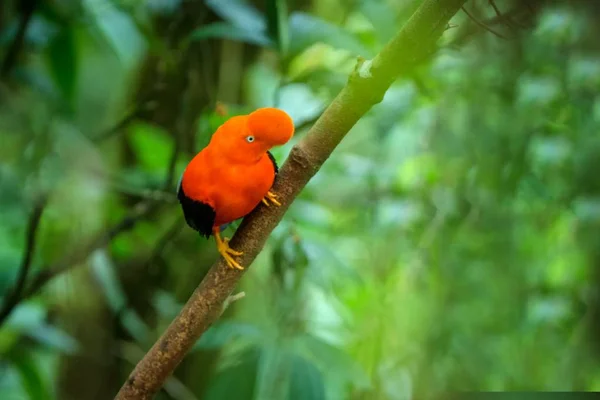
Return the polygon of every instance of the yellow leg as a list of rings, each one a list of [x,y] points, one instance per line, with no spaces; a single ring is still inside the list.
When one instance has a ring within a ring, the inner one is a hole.
[[[268,191],[266,196],[262,199],[262,201],[266,206],[270,206],[269,202],[267,201],[270,201],[277,206],[281,206],[281,204],[277,199],[277,195],[274,193],[270,191]]]
[[[239,263],[234,260],[233,256],[239,256],[243,254],[243,252],[237,251],[230,248],[228,243],[230,239],[226,238],[222,239],[220,235],[220,231],[219,228],[214,228],[213,231],[215,238],[217,246],[219,252],[226,262],[230,268],[235,268],[239,270],[245,269]]]

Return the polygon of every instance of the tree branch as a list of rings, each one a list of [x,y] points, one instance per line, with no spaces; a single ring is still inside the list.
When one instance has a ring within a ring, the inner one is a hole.
[[[29,219],[26,231],[26,242],[23,254],[23,257],[15,285],[12,291],[7,295],[0,311],[0,327],[6,319],[11,313],[20,300],[31,266],[36,246],[37,232],[41,218],[47,202],[47,198],[45,196],[38,200]]]
[[[96,250],[107,246],[114,238],[123,233],[132,229],[138,221],[155,212],[160,203],[153,201],[142,201],[134,206],[132,211],[118,223],[108,230],[101,233],[86,246],[84,246],[76,252],[71,254],[54,264],[42,269],[31,281],[31,283],[23,294],[21,298],[27,298],[37,293],[44,285],[57,276],[69,270],[74,266],[79,264],[84,261]]]
[[[35,245],[35,235],[41,214],[41,210],[36,209],[32,215],[28,228],[26,250],[24,254],[24,260],[20,269],[20,276],[11,293],[7,298],[0,312],[0,327],[4,323],[19,302],[36,294],[51,280],[86,260],[95,250],[107,246],[115,237],[133,228],[137,222],[154,213],[162,203],[156,200],[148,200],[140,202],[134,206],[132,211],[119,222],[111,228],[98,234],[89,244],[70,254],[54,264],[44,267],[30,279],[29,285],[25,285],[25,277],[27,276],[32,255]]]
[[[231,246],[244,252],[240,259],[242,265],[249,266],[263,247],[269,235],[282,218],[291,203],[321,166],[352,127],[375,104],[379,102],[398,74],[405,74],[432,51],[450,19],[464,4],[466,0],[425,0],[399,33],[389,42],[373,60],[360,59],[347,84],[315,123],[306,136],[292,149],[277,178],[274,189],[280,196],[281,207],[260,207],[244,219],[231,241]],[[137,365],[117,395],[115,399],[149,399],[154,396],[188,351],[207,328],[220,316],[223,305],[246,270],[240,271],[230,269],[220,258],[210,270],[181,311],[162,336]]]

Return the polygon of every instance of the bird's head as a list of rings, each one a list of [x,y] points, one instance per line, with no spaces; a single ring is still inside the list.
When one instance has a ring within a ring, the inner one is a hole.
[[[247,125],[249,136],[245,139],[251,143],[254,142],[261,146],[266,148],[265,151],[275,146],[283,145],[291,139],[294,133],[294,126],[291,118],[285,111],[275,108],[260,108],[249,114],[247,118]]]
[[[294,126],[291,117],[284,111],[274,108],[260,108],[247,115],[233,117],[226,121],[217,131],[211,140],[213,147],[230,159],[242,162],[247,161],[252,162],[261,158],[272,147],[285,144],[291,139],[294,133]]]

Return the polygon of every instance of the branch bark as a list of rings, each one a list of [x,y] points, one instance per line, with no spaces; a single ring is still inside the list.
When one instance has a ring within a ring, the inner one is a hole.
[[[249,266],[263,247],[269,235],[279,222],[292,202],[352,127],[372,106],[380,102],[389,87],[396,77],[407,72],[434,50],[437,40],[444,31],[449,20],[464,4],[466,0],[425,0],[401,30],[393,37],[373,60],[360,59],[347,84],[315,123],[308,133],[291,151],[278,176],[274,189],[280,196],[281,207],[260,207],[244,219],[231,241],[232,247],[245,252],[240,258],[242,265]],[[220,259],[212,267],[176,318],[135,368],[116,396],[116,399],[151,399],[202,334],[220,315],[223,305],[246,270],[242,271],[232,270]]]

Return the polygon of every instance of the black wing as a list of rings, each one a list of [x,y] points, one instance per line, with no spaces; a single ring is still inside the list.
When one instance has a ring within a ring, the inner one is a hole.
[[[275,173],[276,175],[278,172],[278,166],[276,161],[274,157],[269,150],[267,153],[271,161],[272,161]]]
[[[199,201],[194,200],[188,197],[184,192],[180,181],[178,188],[178,199],[181,205],[184,215],[186,221],[189,226],[207,238],[211,235],[216,215],[215,210],[209,205]]]

